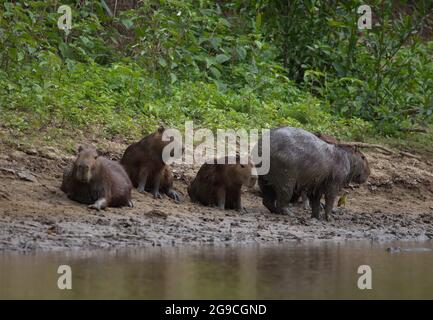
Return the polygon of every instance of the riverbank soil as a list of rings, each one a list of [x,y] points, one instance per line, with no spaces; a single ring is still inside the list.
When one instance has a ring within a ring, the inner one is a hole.
[[[337,208],[329,222],[311,219],[309,211],[303,209],[301,204],[294,208],[295,216],[285,216],[272,214],[262,205],[257,186],[252,189],[245,189],[242,195],[245,212],[225,211],[190,203],[186,189],[199,167],[180,165],[174,167],[175,189],[182,195],[182,203],[177,203],[165,196],[161,199],[155,199],[149,194],[142,195],[133,190],[134,208],[112,208],[99,212],[68,199],[60,189],[63,169],[75,158],[52,147],[19,148],[0,143],[0,250],[12,250],[17,251],[42,250],[115,248],[141,246],[151,246],[217,244],[271,243],[310,240],[336,240],[359,239],[388,240],[422,240],[433,239],[433,166],[430,155],[421,155],[420,160],[405,156],[387,155],[371,149],[365,150],[372,172],[368,183],[361,186],[352,186],[344,190],[348,192],[346,206]],[[110,142],[105,148],[107,157],[118,160],[127,145]]]

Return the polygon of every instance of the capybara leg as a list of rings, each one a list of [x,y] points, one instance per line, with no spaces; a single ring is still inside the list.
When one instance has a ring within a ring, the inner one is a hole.
[[[162,176],[163,172],[161,171],[155,175],[154,181],[154,185],[152,187],[152,194],[154,197],[155,198],[161,199],[162,197],[160,193],[160,188]]]
[[[303,206],[304,209],[306,210],[310,209],[310,206],[307,194],[304,190],[301,194]]]
[[[223,210],[225,209],[226,195],[226,190],[223,188],[219,188],[216,195],[217,197],[217,204],[218,208]]]
[[[148,175],[148,171],[146,168],[142,168],[139,173],[138,182],[138,189],[137,187],[138,192],[143,193],[145,193],[145,189],[147,181]]]
[[[239,192],[238,190],[234,195],[235,199],[235,203],[234,204],[235,208],[237,211],[241,211],[243,209],[242,205],[241,196],[241,191],[239,188]]]
[[[320,201],[321,195],[319,194],[314,194],[309,196],[311,197],[309,198],[311,207],[312,209],[312,218],[320,219]]]
[[[328,220],[334,206],[336,198],[336,192],[330,192],[325,194],[325,219]]]
[[[276,200],[276,196],[275,192],[273,188],[270,184],[265,183],[263,179],[259,179],[259,184],[262,194],[263,198],[262,202],[265,207],[272,213],[276,213],[276,209],[275,204]]]
[[[97,211],[105,209],[108,205],[106,198],[100,198],[102,199],[98,199],[94,204],[90,205],[89,204],[89,208],[99,210]]]
[[[177,192],[170,188],[166,191],[166,195],[171,198],[177,202],[180,202],[180,197]]]
[[[276,209],[275,202],[276,202],[275,198],[269,197],[264,197],[262,202],[265,207],[272,213],[276,213]]]
[[[282,185],[275,187],[277,199],[276,202],[276,213],[281,214],[287,215],[291,215],[292,214],[292,210],[290,210],[290,199],[292,198],[293,192],[293,184],[289,183],[284,184],[286,185]]]

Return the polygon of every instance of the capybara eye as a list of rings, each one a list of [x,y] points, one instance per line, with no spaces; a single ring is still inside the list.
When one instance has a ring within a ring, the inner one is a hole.
[[[245,165],[241,164],[240,166],[243,168],[245,168]]]

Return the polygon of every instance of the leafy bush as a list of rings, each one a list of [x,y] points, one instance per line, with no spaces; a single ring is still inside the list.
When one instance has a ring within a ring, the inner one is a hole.
[[[57,0],[20,2],[8,1],[0,4],[0,124],[18,132],[45,131],[55,129],[63,134],[79,130],[111,138],[119,136],[133,138],[153,130],[160,122],[181,129],[185,121],[193,120],[198,127],[221,128],[268,128],[284,125],[300,126],[310,130],[319,130],[351,139],[364,139],[369,135],[401,135],[401,128],[422,127],[430,128],[433,123],[433,42],[420,38],[415,32],[431,18],[428,13],[432,6],[427,0],[408,7],[410,12],[396,16],[389,1],[382,8],[377,1],[370,1],[380,26],[368,31],[358,32],[356,24],[358,17],[356,9],[362,1],[352,0],[330,5],[328,1],[280,1],[276,0],[236,1],[151,0],[141,2],[137,8],[113,16],[101,1],[62,1],[73,7],[73,29],[68,35],[57,28]]]

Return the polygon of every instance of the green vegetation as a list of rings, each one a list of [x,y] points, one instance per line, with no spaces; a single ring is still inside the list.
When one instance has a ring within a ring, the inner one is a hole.
[[[62,1],[62,5],[70,3],[73,12],[72,29],[68,35],[57,27],[57,1],[2,1],[0,7],[0,126],[15,133],[44,135],[50,137],[76,136],[77,132],[110,139],[119,138],[131,139],[153,130],[160,122],[181,129],[185,120],[193,120],[196,127],[221,128],[245,128],[274,127],[286,124],[327,132],[344,138],[364,140],[377,135],[394,139],[406,139],[413,128],[427,129],[430,138],[433,124],[433,44],[431,34],[433,3],[426,0],[393,8],[390,1],[369,1],[379,26],[361,32],[357,28],[358,15],[355,9],[365,1],[342,1],[330,6],[329,1],[290,1],[264,0],[249,1],[173,0],[152,0],[139,2],[138,8],[113,14],[104,1]]]

